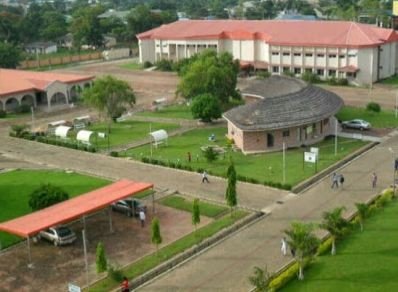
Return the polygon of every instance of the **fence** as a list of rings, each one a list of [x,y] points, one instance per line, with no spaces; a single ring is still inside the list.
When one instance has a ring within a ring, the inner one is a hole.
[[[29,60],[20,62],[20,64],[19,68],[22,69],[28,69],[42,67],[46,67],[60,65],[68,64],[85,61],[102,59],[102,53],[100,52],[93,52],[93,53],[77,55],[73,55],[56,57],[51,57],[46,59],[40,60],[41,59],[35,60]]]

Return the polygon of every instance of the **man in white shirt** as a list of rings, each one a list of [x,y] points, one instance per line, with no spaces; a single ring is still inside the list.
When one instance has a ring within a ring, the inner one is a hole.
[[[139,217],[141,222],[141,227],[143,228],[145,224],[146,216],[143,210],[141,209],[139,213]]]

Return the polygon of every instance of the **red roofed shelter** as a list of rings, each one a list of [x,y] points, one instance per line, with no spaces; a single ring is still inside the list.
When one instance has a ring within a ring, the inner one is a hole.
[[[0,223],[0,230],[20,236],[28,238],[29,258],[31,262],[30,251],[30,237],[50,227],[71,221],[78,218],[83,217],[91,213],[101,210],[115,202],[134,195],[146,190],[153,188],[153,184],[135,182],[124,179],[109,185],[101,188],[73,198],[46,208],[15,219]],[[112,223],[110,216],[110,225]]]

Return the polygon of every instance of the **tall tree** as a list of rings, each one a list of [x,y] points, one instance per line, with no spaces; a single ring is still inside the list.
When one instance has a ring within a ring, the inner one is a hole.
[[[18,66],[21,59],[21,54],[19,48],[18,48],[11,44],[10,43],[0,42],[0,67],[5,68],[15,68]]]
[[[339,207],[329,212],[324,212],[322,216],[323,217],[323,221],[320,226],[323,229],[327,231],[331,234],[332,240],[332,245],[331,254],[334,255],[336,254],[336,239],[340,238],[344,233],[346,229],[349,225],[348,221],[342,217],[342,214],[345,209],[345,207]]]
[[[98,79],[94,83],[92,87],[84,90],[82,95],[85,102],[96,109],[106,117],[108,121],[108,131],[110,134],[111,128],[111,123],[121,116],[121,114],[127,110],[127,106],[132,106],[135,102],[136,99],[133,90],[126,81],[119,80],[109,75]]]
[[[235,168],[233,163],[231,159],[230,165],[227,170],[227,175],[228,183],[226,191],[226,200],[229,207],[230,205],[231,211],[231,215],[233,209],[237,204],[237,196],[236,187],[237,177]]]
[[[253,285],[255,289],[254,291],[257,292],[267,292],[268,290],[268,286],[271,279],[271,275],[267,270],[267,266],[263,269],[255,265],[253,275],[252,274],[249,278],[249,282]]]
[[[162,238],[160,230],[160,226],[159,219],[155,217],[152,221],[151,226],[151,242],[156,245],[157,252],[158,254],[158,248],[159,246],[162,242]]]
[[[355,205],[357,209],[357,214],[359,221],[361,231],[363,231],[363,224],[365,220],[369,215],[369,206],[365,203],[355,203]]]
[[[239,71],[239,64],[233,60],[232,55],[226,52],[218,55],[216,51],[209,49],[211,50],[206,50],[197,56],[193,61],[188,64],[181,73],[182,77],[178,87],[177,92],[189,100],[203,94],[210,94],[214,96],[223,104],[227,104],[231,98],[237,99],[241,98],[236,88],[237,82],[237,75]]]
[[[287,237],[287,242],[290,247],[295,251],[295,258],[299,266],[299,272],[298,279],[303,281],[304,277],[303,270],[305,260],[310,257],[314,255],[319,244],[319,240],[313,233],[314,228],[314,224],[309,224],[297,222],[292,222],[290,228],[284,231]]]
[[[195,198],[193,201],[192,212],[192,223],[194,226],[196,231],[197,226],[200,222],[200,212],[199,199]]]
[[[99,242],[96,249],[96,269],[97,273],[101,273],[106,271],[107,269],[107,261],[103,244],[101,243],[103,242]]]
[[[211,94],[201,94],[203,95],[196,96],[193,100],[192,104],[191,109],[192,114],[195,119],[199,119],[204,122],[210,122],[215,119],[221,118],[222,111],[221,108],[220,101]]]
[[[41,37],[46,40],[56,41],[59,38],[63,36],[67,33],[67,24],[64,15],[59,12],[53,11],[48,11],[50,12],[45,12],[43,16],[43,28],[41,31]]]

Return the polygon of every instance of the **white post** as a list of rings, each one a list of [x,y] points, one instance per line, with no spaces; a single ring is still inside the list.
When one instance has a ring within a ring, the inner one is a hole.
[[[152,160],[153,151],[153,148],[151,134],[150,137],[150,156]],[[150,125],[150,129],[149,127],[150,134],[152,132],[151,127],[151,122]]]
[[[88,264],[87,249],[86,244],[85,229],[83,229],[82,232],[83,245],[84,251],[85,264],[86,276],[86,281],[87,289],[89,292],[89,275]]]
[[[28,257],[29,259],[28,268],[33,268],[33,266],[31,254],[30,238],[30,236],[27,237],[28,251]]]
[[[34,131],[35,129],[34,113],[34,108],[35,107],[31,106],[31,113],[32,125],[31,130]]]
[[[285,151],[285,142],[283,142],[283,182],[285,185],[286,177],[286,166]]]
[[[338,141],[337,140],[338,124],[338,121],[339,120],[335,119],[335,157],[337,154],[337,145]]]

